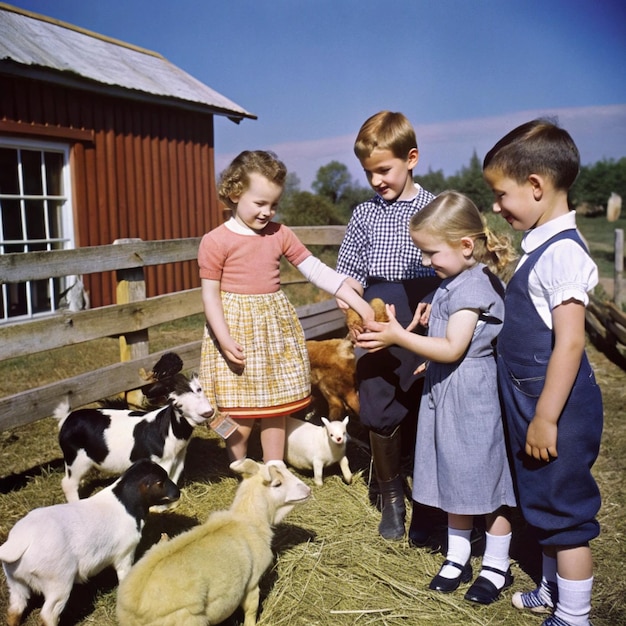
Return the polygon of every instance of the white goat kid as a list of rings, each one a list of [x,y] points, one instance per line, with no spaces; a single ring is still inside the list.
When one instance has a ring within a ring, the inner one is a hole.
[[[348,435],[347,428],[349,417],[347,416],[342,420],[329,421],[326,417],[322,417],[323,427],[292,417],[287,417],[286,427],[285,458],[288,464],[298,469],[313,470],[315,485],[323,485],[323,469],[335,463],[339,463],[344,480],[349,485],[353,479],[346,453]]]
[[[65,461],[65,475],[61,482],[67,501],[78,500],[81,480],[94,467],[109,473],[122,473],[135,461],[144,458],[149,459],[161,465],[176,484],[184,468],[185,455],[194,427],[204,423],[214,415],[214,409],[204,393],[197,377],[193,375],[190,379],[181,374],[177,374],[168,381],[171,387],[166,406],[147,412],[109,408],[87,408],[71,411],[67,401],[60,404],[55,411],[55,416],[59,421],[59,441]]]
[[[8,584],[10,597],[7,619],[8,626],[18,626],[31,594],[43,594],[44,602],[40,616],[43,626],[56,626],[75,582],[83,582],[111,565],[116,569],[118,580],[122,580],[131,568],[134,555],[150,507],[176,501],[181,492],[162,467],[148,460],[141,460],[134,464],[116,482],[88,498],[78,501],[33,509],[12,528],[6,541],[0,548],[0,556]]]
[[[232,470],[243,475],[244,479],[239,486],[230,509],[212,513],[206,522],[167,541],[154,545],[134,566],[119,588],[117,596],[117,619],[122,626],[204,626],[223,622],[241,605],[245,615],[244,626],[254,626],[259,605],[259,580],[274,559],[271,545],[274,525],[278,524],[293,507],[309,498],[311,490],[281,463],[267,466],[248,459],[230,464]]]

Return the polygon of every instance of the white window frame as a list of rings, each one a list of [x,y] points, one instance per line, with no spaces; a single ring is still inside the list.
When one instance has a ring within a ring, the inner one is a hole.
[[[25,201],[30,200],[43,200],[45,206],[49,202],[61,202],[60,222],[61,237],[32,240],[5,240],[1,220],[0,221],[0,254],[5,254],[5,246],[10,245],[14,253],[16,244],[22,246],[22,251],[27,253],[29,244],[36,243],[40,244],[45,243],[45,250],[52,250],[54,244],[61,244],[63,249],[75,249],[75,241],[71,177],[70,170],[70,146],[65,143],[6,137],[0,137],[0,147],[10,149],[60,153],[63,157],[61,177],[61,186],[62,196],[48,195],[45,188],[46,180],[43,161],[42,165],[42,183],[44,187],[42,196],[32,196],[23,194],[22,160],[18,155],[18,166],[19,194],[0,194],[0,199],[18,200],[20,204],[21,219],[23,224],[25,220]],[[49,310],[34,312],[32,300],[33,287],[30,280],[26,282],[26,314],[9,316],[9,291],[16,288],[17,284],[1,283],[2,303],[0,311],[0,324],[48,315],[58,310],[60,304],[55,301],[54,281],[59,279],[49,278],[47,288],[50,305]],[[61,292],[76,281],[75,277],[60,278],[60,287],[56,291]],[[46,219],[46,229],[50,224]]]

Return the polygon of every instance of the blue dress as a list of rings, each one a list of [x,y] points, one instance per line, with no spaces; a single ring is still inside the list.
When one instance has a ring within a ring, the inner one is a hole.
[[[530,253],[523,265],[518,269],[507,286],[505,303],[506,315],[503,329],[498,339],[498,376],[506,414],[518,500],[523,515],[542,545],[573,546],[582,545],[599,534],[599,525],[595,518],[601,503],[599,490],[590,470],[598,454],[603,424],[603,411],[601,393],[586,355],[584,353],[576,380],[558,422],[557,458],[548,463],[534,459],[525,454],[526,432],[534,415],[538,398],[543,389],[548,362],[552,352],[553,334],[538,314],[529,294],[528,281],[531,270],[549,246],[565,238],[577,241],[587,255],[584,244],[574,229],[561,232]]]
[[[414,500],[450,513],[475,515],[492,513],[502,505],[515,506],[515,498],[505,443],[501,407],[498,394],[494,342],[501,328],[504,315],[504,285],[482,264],[478,264],[454,277],[444,280],[434,296],[429,321],[429,336],[444,337],[450,316],[461,309],[478,309],[480,313],[474,335],[465,355],[455,363],[429,363],[418,418],[413,489]]]

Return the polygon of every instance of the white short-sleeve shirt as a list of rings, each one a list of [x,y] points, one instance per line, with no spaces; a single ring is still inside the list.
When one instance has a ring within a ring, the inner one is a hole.
[[[584,252],[576,242],[566,239],[553,244],[539,259],[529,275],[529,291],[533,304],[542,319],[551,330],[552,318],[551,311],[557,306],[567,300],[576,299],[586,306],[589,301],[588,292],[598,284],[598,271],[597,266],[590,256]],[[516,269],[522,266],[529,254],[555,235],[565,230],[576,228],[575,210],[526,232],[521,244],[524,253]]]

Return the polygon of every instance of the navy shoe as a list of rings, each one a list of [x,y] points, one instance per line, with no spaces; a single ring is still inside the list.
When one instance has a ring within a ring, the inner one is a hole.
[[[510,568],[505,572],[489,566],[482,566],[482,570],[490,571],[498,574],[504,577],[504,583],[502,587],[498,588],[491,580],[479,575],[470,587],[464,596],[465,600],[476,603],[486,605],[493,603],[500,597],[501,592],[509,587],[513,584],[514,578],[511,573]]]
[[[534,613],[541,613],[552,614],[558,601],[558,588],[555,582],[548,582],[544,587],[544,583],[535,589],[529,592],[517,592],[512,595],[512,605],[519,609],[527,609]]]
[[[473,575],[471,563],[468,561],[464,566],[446,559],[443,564],[440,570],[447,565],[453,566],[459,570],[459,575],[454,578],[447,578],[437,574],[431,581],[429,585],[429,589],[444,593],[449,593],[455,591],[459,586],[461,582],[469,582]]]
[[[544,620],[541,626],[571,626],[570,623],[560,618],[555,615],[553,615]],[[590,621],[588,625],[593,626]]]

